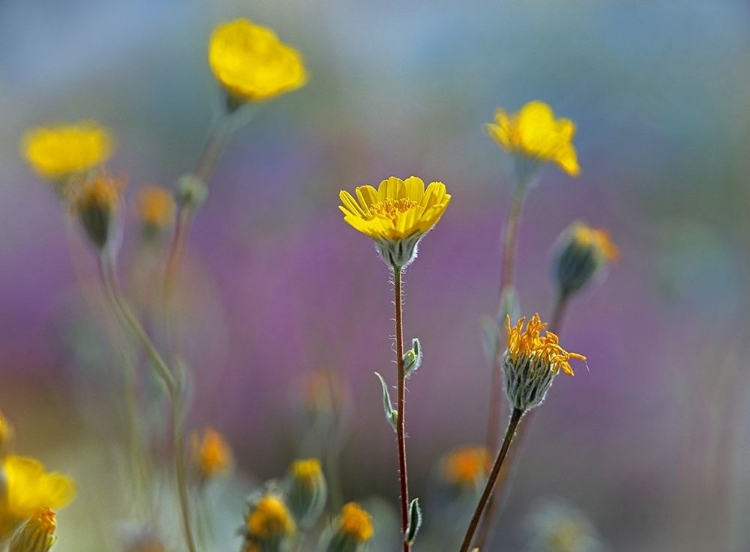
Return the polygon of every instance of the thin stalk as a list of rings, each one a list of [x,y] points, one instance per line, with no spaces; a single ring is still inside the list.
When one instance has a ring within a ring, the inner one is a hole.
[[[409,552],[411,547],[405,538],[409,521],[409,502],[405,434],[405,374],[403,358],[404,354],[403,334],[402,299],[402,269],[398,267],[393,267],[394,277],[395,332],[396,336],[396,352],[398,387],[397,412],[398,412],[397,431],[400,489],[401,522],[402,528],[402,544],[403,552]]]
[[[197,552],[193,535],[185,469],[184,446],[184,410],[180,393],[180,389],[168,366],[139,321],[137,317],[125,300],[119,287],[114,269],[114,264],[107,254],[101,254],[99,261],[99,268],[101,280],[108,300],[118,320],[126,331],[132,332],[140,341],[152,362],[156,373],[163,382],[167,389],[172,409],[172,422],[175,469],[184,536],[189,552]]]
[[[557,334],[559,338],[560,331],[561,332],[568,305],[570,294],[562,292],[558,294],[552,313],[550,317],[550,321],[547,327],[547,331]]]
[[[475,532],[484,511],[489,501],[493,494],[495,484],[517,429],[518,425],[522,418],[525,411],[514,408],[512,412],[502,445],[495,461],[492,467],[489,477],[466,532],[459,552],[468,552]]]

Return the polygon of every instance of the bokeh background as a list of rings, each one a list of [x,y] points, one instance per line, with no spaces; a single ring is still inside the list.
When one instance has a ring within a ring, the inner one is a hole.
[[[581,176],[572,180],[550,165],[528,197],[521,226],[518,282],[523,313],[549,315],[554,297],[549,275],[550,248],[557,235],[576,218],[609,229],[622,254],[603,282],[573,300],[561,337],[566,348],[587,354],[589,369],[558,381],[537,416],[497,529],[494,550],[526,550],[526,521],[541,501],[559,496],[585,513],[610,551],[741,551],[750,549],[750,446],[747,324],[750,229],[750,9],[744,0],[600,0],[475,2],[219,1],[5,0],[0,5],[0,408],[17,426],[17,448],[75,476],[80,486],[79,498],[60,517],[60,551],[119,550],[125,485],[115,472],[122,429],[117,360],[92,330],[95,265],[50,190],[31,173],[19,154],[19,139],[30,125],[95,118],[112,129],[119,147],[109,167],[129,178],[129,202],[144,183],[171,185],[193,165],[220,107],[219,91],[206,64],[206,40],[216,22],[241,15],[271,27],[303,53],[311,78],[307,87],[269,103],[232,140],[216,169],[208,201],[198,215],[190,240],[190,361],[194,373],[190,427],[212,425],[230,437],[239,473],[221,498],[227,546],[240,546],[233,533],[242,518],[242,496],[255,482],[279,475],[300,451],[299,383],[312,369],[331,368],[345,380],[351,405],[341,458],[341,486],[347,500],[377,495],[396,507],[397,478],[394,436],[384,419],[375,370],[395,384],[392,356],[392,302],[387,272],[367,239],[341,222],[337,192],[394,175],[444,181],[454,198],[441,223],[427,236],[406,276],[405,336],[421,338],[426,362],[409,383],[408,424],[412,495],[434,495],[437,460],[456,445],[484,441],[490,372],[481,347],[480,318],[497,310],[500,234],[513,188],[509,159],[481,130],[499,106],[515,110],[531,99],[541,99],[576,123]],[[121,275],[149,280],[133,229],[129,229],[120,255]]]

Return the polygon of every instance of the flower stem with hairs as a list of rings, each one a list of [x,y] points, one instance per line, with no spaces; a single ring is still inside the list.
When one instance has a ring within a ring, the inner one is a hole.
[[[409,502],[405,434],[405,382],[403,332],[402,293],[402,269],[394,265],[393,274],[395,317],[396,355],[398,384],[397,409],[398,414],[397,425],[397,433],[399,468],[400,490],[400,500],[403,552],[409,552],[411,547],[405,536],[407,532],[409,521]]]

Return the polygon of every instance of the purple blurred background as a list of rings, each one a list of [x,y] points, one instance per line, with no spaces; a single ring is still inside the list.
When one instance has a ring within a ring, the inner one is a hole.
[[[562,495],[587,513],[613,551],[748,550],[750,534],[744,523],[750,502],[747,343],[750,134],[750,7],[742,0],[511,2],[300,2],[38,1],[8,0],[0,4],[0,92],[4,122],[0,131],[0,313],[0,407],[18,428],[18,448],[76,476],[82,489],[71,511],[84,518],[115,486],[111,481],[86,482],[88,470],[100,464],[116,422],[116,359],[103,357],[78,334],[85,309],[75,272],[94,277],[94,264],[66,224],[55,196],[31,173],[17,152],[25,128],[50,122],[95,119],[113,129],[119,147],[110,167],[129,176],[128,200],[145,183],[171,184],[193,166],[219,107],[219,93],[205,61],[205,41],[216,22],[241,15],[271,27],[303,53],[311,78],[306,88],[269,103],[233,138],[215,172],[208,201],[198,214],[190,240],[190,358],[195,374],[191,426],[213,425],[232,439],[239,470],[262,480],[282,473],[297,452],[294,382],[311,370],[332,366],[348,381],[353,407],[343,450],[342,485],[348,498],[378,493],[395,505],[397,486],[394,437],[383,417],[376,370],[394,384],[391,292],[387,272],[368,239],[341,222],[337,192],[394,175],[444,181],[454,198],[440,224],[422,241],[419,258],[406,274],[405,334],[421,338],[426,362],[409,383],[408,423],[412,494],[423,496],[432,483],[435,461],[451,447],[484,440],[490,372],[481,347],[480,317],[497,312],[500,233],[512,191],[509,159],[481,130],[500,105],[514,111],[530,99],[542,99],[579,126],[575,141],[583,174],[572,180],[550,165],[528,197],[521,225],[518,283],[523,313],[549,315],[554,298],[549,269],[550,248],[557,235],[575,218],[609,229],[622,254],[603,282],[573,300],[562,336],[564,347],[587,355],[589,369],[558,381],[535,421],[497,532],[507,536],[497,550],[520,550],[518,524],[538,498]],[[121,252],[122,278],[138,254],[132,230]],[[58,550],[98,550],[97,545],[68,536]]]

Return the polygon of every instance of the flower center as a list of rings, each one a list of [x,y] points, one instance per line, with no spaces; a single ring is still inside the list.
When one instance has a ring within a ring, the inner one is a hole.
[[[373,217],[379,217],[388,218],[395,221],[396,218],[401,214],[418,205],[417,202],[406,198],[402,198],[398,199],[386,199],[380,202],[374,203],[368,207]]]

